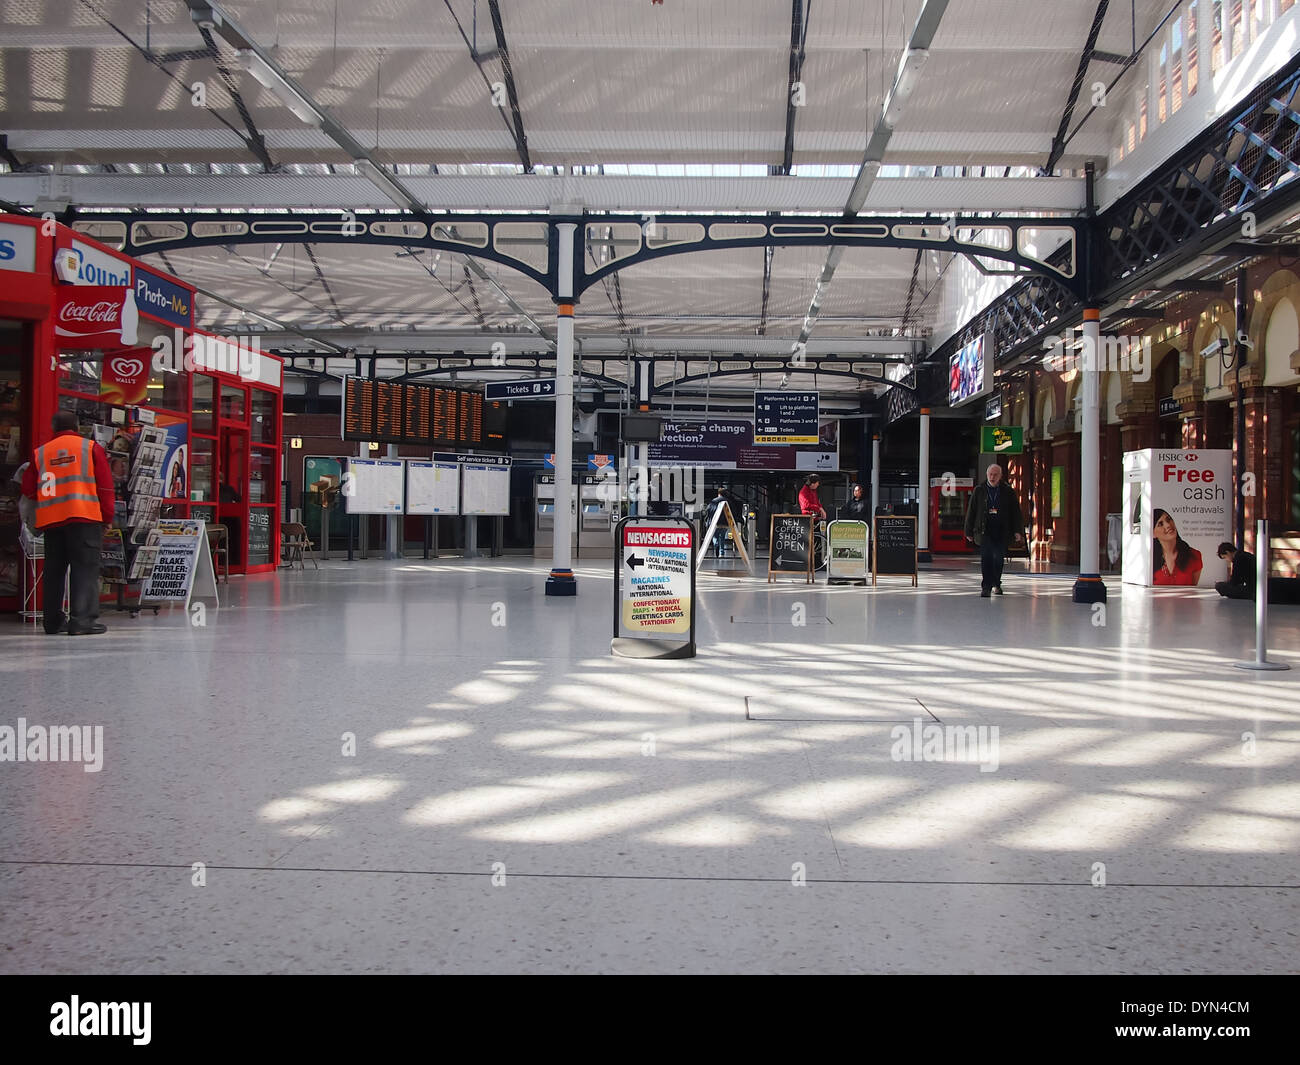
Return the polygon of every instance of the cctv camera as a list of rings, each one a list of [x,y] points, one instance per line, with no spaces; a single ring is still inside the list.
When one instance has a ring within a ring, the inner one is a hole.
[[[1243,331],[1237,333],[1237,343],[1242,346],[1248,348],[1253,348],[1253,344],[1246,333]]]
[[[1225,338],[1218,338],[1201,350],[1200,354],[1202,358],[1209,359],[1227,353],[1229,346],[1229,341]]]

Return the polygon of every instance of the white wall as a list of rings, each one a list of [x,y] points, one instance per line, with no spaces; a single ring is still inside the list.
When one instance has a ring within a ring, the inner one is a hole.
[[[1257,85],[1270,78],[1300,50],[1300,5],[1296,5],[1263,30],[1247,47],[1210,78],[1209,56],[1202,51],[1198,56],[1198,86],[1195,95],[1184,95],[1180,109],[1160,124],[1157,109],[1149,106],[1147,137],[1123,160],[1113,161],[1096,184],[1099,208],[1106,208],[1241,100]],[[1148,75],[1158,78],[1158,66],[1153,74],[1151,52],[1156,58],[1173,24],[1172,18],[1163,32],[1151,41],[1146,53],[1107,97],[1107,105],[1094,115],[1091,122],[1110,122],[1110,143],[1119,145],[1126,122],[1132,118],[1139,88],[1147,83]],[[1202,19],[1210,12],[1208,0],[1201,0],[1197,7]],[[1185,28],[1189,2],[1185,2],[1180,10]]]

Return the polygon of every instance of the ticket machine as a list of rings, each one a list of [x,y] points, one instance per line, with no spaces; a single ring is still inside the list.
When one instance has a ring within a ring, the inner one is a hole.
[[[611,486],[601,477],[585,477],[579,489],[580,517],[578,539],[578,557],[584,559],[613,559],[614,542],[611,530],[616,521],[615,504],[616,491],[610,491]]]
[[[534,481],[534,558],[548,558],[552,556],[554,547],[555,511],[555,484],[553,474],[537,474]],[[577,506],[579,495],[576,487],[571,499],[570,549],[576,552],[580,524],[577,519]]]

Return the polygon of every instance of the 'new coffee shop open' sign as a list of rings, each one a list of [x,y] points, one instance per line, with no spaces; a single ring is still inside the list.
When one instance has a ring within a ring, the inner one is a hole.
[[[797,514],[774,514],[771,518],[769,541],[769,584],[776,573],[804,574],[808,583],[813,583],[813,516]]]

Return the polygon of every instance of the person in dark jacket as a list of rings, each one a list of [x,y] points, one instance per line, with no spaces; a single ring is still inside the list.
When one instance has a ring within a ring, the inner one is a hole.
[[[862,484],[854,484],[850,498],[840,510],[840,516],[847,520],[870,521],[870,504],[865,495]]]
[[[1010,486],[1002,483],[1002,468],[995,464],[988,466],[986,482],[973,491],[965,522],[965,536],[981,548],[982,597],[989,597],[993,591],[1002,596],[1002,577],[1005,554],[1009,543],[1023,541],[1023,520],[1017,496]]]
[[[1224,542],[1218,546],[1217,553],[1218,557],[1227,561],[1230,567],[1229,580],[1216,582],[1215,587],[1221,596],[1232,599],[1254,600],[1256,591],[1256,559],[1254,555],[1243,550],[1238,550],[1232,543]]]

